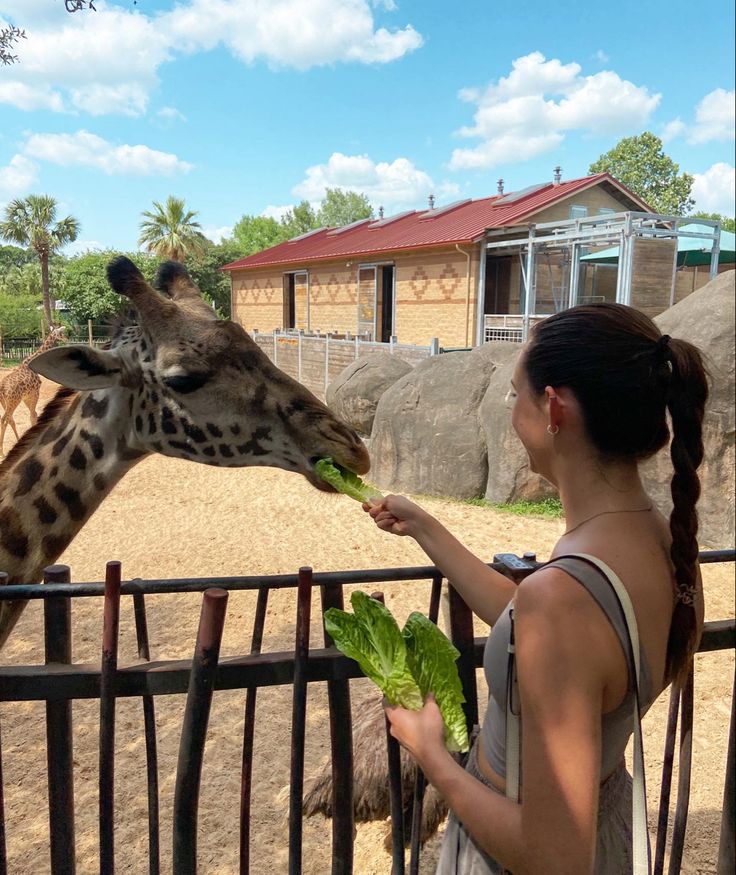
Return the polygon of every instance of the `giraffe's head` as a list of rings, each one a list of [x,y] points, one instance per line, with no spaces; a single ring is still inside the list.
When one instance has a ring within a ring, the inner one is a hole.
[[[108,280],[115,291],[127,297],[135,308],[136,322],[119,328],[108,350],[96,350],[82,344],[56,348],[40,355],[30,364],[35,371],[70,388],[90,393],[90,404],[101,410],[123,410],[126,419],[124,445],[134,453],[158,453],[219,466],[272,466],[301,473],[317,488],[332,490],[312,472],[316,460],[330,455],[341,465],[360,474],[370,467],[367,450],[354,431],[341,422],[306,388],[279,370],[237,323],[219,320],[203,299],[182,264],[168,261],[160,266],[155,284],[161,293],[151,287],[131,260],[121,256],[108,265]],[[115,397],[117,404],[103,404],[106,398]]]

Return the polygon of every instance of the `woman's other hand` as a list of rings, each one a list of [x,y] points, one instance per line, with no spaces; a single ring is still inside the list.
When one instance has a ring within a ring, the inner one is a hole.
[[[389,721],[391,734],[414,758],[429,777],[433,765],[448,755],[444,741],[444,725],[441,713],[433,694],[429,693],[421,710],[415,711],[391,705],[384,699],[384,708]]]
[[[430,518],[429,514],[416,504],[401,495],[388,495],[380,499],[371,499],[370,503],[365,503],[361,506],[374,520],[377,526],[384,531],[400,536],[408,535],[416,538],[424,522]]]

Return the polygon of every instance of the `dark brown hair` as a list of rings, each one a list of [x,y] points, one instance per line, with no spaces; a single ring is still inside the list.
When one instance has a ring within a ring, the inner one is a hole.
[[[540,395],[546,386],[570,388],[578,399],[590,439],[604,458],[612,460],[646,460],[667,444],[669,433],[666,414],[669,410],[672,427],[671,455],[674,471],[671,483],[673,506],[669,521],[672,537],[671,554],[675,578],[675,605],[669,636],[666,667],[668,680],[685,676],[697,643],[694,597],[697,575],[697,502],[701,491],[697,470],[703,458],[702,423],[708,392],[707,376],[699,350],[688,342],[663,335],[651,319],[638,310],[619,304],[606,303],[571,308],[546,319],[536,325],[524,362],[532,390]]]

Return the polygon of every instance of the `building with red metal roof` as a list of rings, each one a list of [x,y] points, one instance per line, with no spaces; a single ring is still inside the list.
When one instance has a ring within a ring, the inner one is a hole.
[[[522,251],[486,258],[487,234],[504,229],[516,236],[538,223],[561,222],[633,211],[652,212],[644,201],[607,173],[562,182],[557,167],[553,181],[505,194],[500,183],[497,195],[475,200],[468,199],[435,208],[358,221],[342,228],[322,228],[226,265],[232,283],[232,317],[249,330],[270,331],[281,328],[363,335],[383,342],[396,335],[401,342],[424,344],[437,337],[443,346],[470,346],[483,341],[483,323],[486,315],[518,315],[524,312],[524,261]],[[538,265],[536,285],[538,312],[555,312],[555,286],[560,284],[565,268],[559,257],[547,256],[548,265]],[[605,288],[603,295],[610,297],[611,277],[601,270]]]

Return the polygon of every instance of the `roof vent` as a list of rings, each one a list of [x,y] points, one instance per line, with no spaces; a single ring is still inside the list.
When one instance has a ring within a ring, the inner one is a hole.
[[[434,209],[435,197],[433,194],[429,194],[428,199],[429,209],[432,210]]]
[[[503,178],[500,178],[497,183],[497,191],[499,195],[503,195],[504,193],[504,182]]]
[[[494,206],[511,203],[526,197],[539,190],[547,187],[550,183],[541,183],[539,184],[535,184],[516,192],[513,192],[503,196],[503,198],[495,201]]]
[[[561,168],[559,165],[554,168],[553,183],[555,185],[559,185],[561,182]]]

